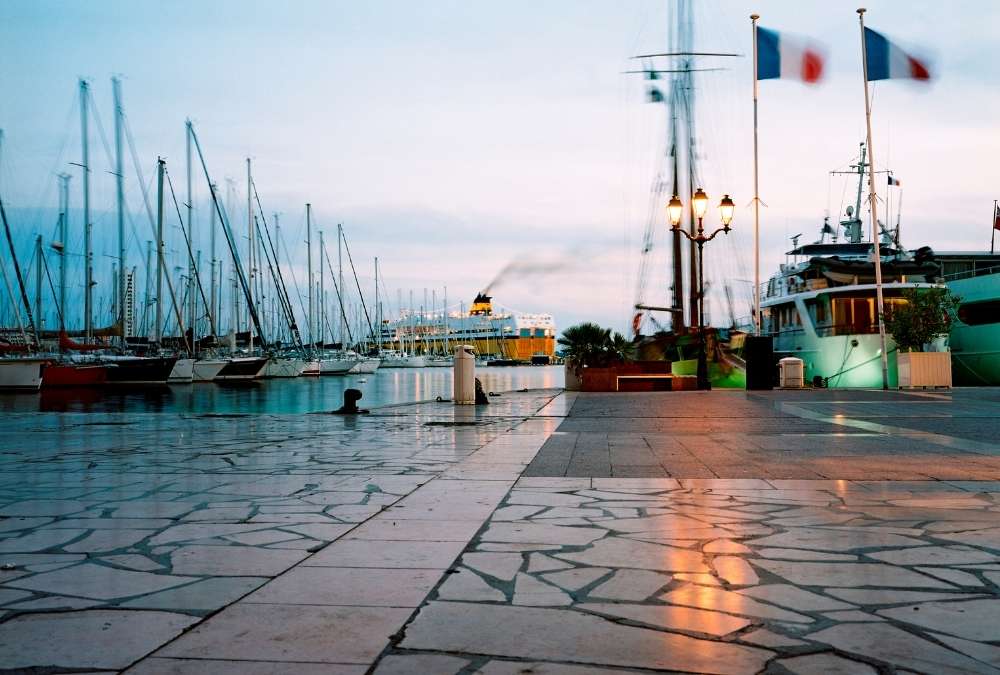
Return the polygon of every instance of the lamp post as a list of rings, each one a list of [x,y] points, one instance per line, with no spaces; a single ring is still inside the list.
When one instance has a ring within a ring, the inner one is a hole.
[[[728,234],[735,210],[735,204],[728,194],[723,197],[719,204],[720,216],[723,226],[706,235],[703,226],[703,219],[707,209],[709,199],[702,189],[698,187],[692,199],[693,210],[698,222],[697,232],[694,236],[679,227],[684,205],[675,193],[667,206],[672,229],[679,232],[697,245],[698,255],[698,270],[699,290],[698,294],[699,310],[699,347],[697,369],[697,389],[708,390],[711,386],[708,376],[707,358],[705,350],[704,301],[704,282],[703,245],[715,238],[720,232]]]

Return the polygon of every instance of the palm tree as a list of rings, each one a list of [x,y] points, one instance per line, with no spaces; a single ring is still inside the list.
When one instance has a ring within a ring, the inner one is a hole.
[[[568,363],[573,365],[577,375],[583,367],[605,367],[613,363],[619,363],[629,360],[634,353],[634,345],[619,333],[612,334],[611,329],[606,329],[592,322],[585,322],[566,329],[557,342],[563,347],[563,354]]]

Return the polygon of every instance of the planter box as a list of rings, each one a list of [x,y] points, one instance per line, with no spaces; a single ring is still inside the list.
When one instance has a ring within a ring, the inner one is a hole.
[[[898,388],[939,387],[951,388],[952,384],[951,352],[897,352]]]

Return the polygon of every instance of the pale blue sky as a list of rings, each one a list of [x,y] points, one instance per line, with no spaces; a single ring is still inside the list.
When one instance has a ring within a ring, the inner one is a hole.
[[[79,133],[74,104],[77,77],[89,77],[105,129],[111,133],[110,75],[123,76],[125,104],[148,179],[157,155],[166,156],[177,187],[183,183],[183,120],[193,118],[215,179],[232,176],[242,191],[244,157],[251,156],[265,210],[282,212],[289,248],[297,249],[307,200],[328,233],[344,221],[359,265],[379,255],[389,291],[449,287],[450,300],[468,300],[510,259],[577,261],[553,276],[515,279],[496,290],[497,301],[522,311],[552,311],[561,327],[588,317],[624,330],[635,298],[635,279],[649,187],[663,132],[663,107],[643,104],[646,82],[619,73],[635,65],[629,55],[664,50],[668,1],[398,2],[63,2],[7,0],[0,5],[0,126],[5,132],[0,190],[12,209],[55,206],[55,173],[74,172],[72,202],[79,206]],[[946,249],[988,246],[991,201],[998,195],[1000,72],[996,64],[1000,5],[988,1],[942,3],[870,1],[867,24],[932,56],[938,78],[929,88],[888,81],[873,89],[876,161],[890,166],[903,183],[903,243]],[[864,135],[857,14],[847,3],[696,0],[698,48],[750,53],[749,13],[757,10],[766,26],[813,36],[828,45],[829,75],[819,88],[776,80],[761,84],[761,173],[764,279],[781,259],[789,234],[815,236],[826,209],[838,212],[845,184],[826,175],[850,161]],[[704,187],[713,199],[730,192],[740,206],[730,239],[705,249],[710,277],[751,278],[751,216],[750,58],[721,63],[732,70],[700,76],[697,83]],[[94,209],[110,211],[114,195],[101,139],[93,132]],[[36,231],[53,236],[49,213],[15,211],[22,261]],[[137,230],[129,249],[135,265],[149,236],[134,175],[126,186]],[[109,211],[94,217],[99,260],[110,269],[114,221]],[[662,274],[652,276],[647,301],[659,304],[667,298]],[[723,320],[718,290],[711,310]]]

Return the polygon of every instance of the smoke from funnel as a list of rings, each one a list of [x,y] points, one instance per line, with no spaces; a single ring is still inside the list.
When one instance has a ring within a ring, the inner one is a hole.
[[[494,290],[514,278],[518,279],[543,277],[570,269],[577,257],[568,254],[561,259],[545,261],[535,261],[529,260],[508,262],[486,286],[482,293],[487,296]]]

